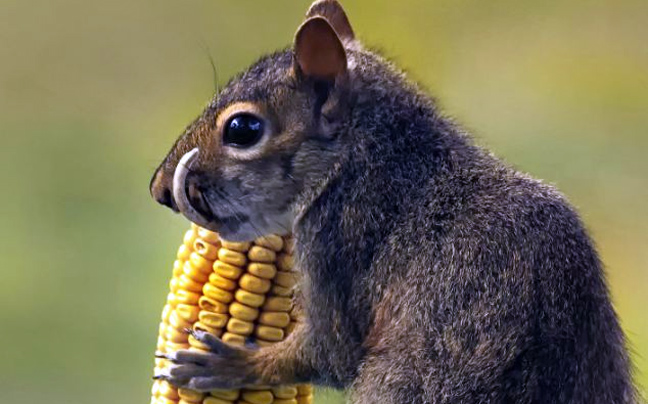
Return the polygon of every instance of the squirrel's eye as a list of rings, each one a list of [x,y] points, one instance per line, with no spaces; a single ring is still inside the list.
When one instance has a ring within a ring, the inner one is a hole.
[[[264,124],[261,119],[251,114],[239,114],[230,119],[225,126],[223,134],[223,142],[227,145],[239,148],[243,148],[252,146],[260,140],[264,132]]]

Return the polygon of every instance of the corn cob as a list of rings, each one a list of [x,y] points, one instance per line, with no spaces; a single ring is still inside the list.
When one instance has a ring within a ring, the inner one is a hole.
[[[161,353],[185,349],[205,350],[205,346],[186,333],[185,329],[190,328],[208,331],[230,344],[242,344],[251,336],[259,346],[270,345],[283,339],[293,329],[297,319],[291,300],[297,276],[293,271],[291,238],[272,235],[260,238],[251,243],[231,242],[221,239],[217,234],[193,225],[185,235],[174,262],[170,290],[162,314],[156,350]],[[182,389],[177,389],[165,381],[155,380],[152,390],[151,404],[307,404],[312,402],[311,385],[283,386],[276,387],[250,386],[239,390],[213,391],[208,394]],[[155,359],[156,371],[164,368],[167,364],[165,359]]]

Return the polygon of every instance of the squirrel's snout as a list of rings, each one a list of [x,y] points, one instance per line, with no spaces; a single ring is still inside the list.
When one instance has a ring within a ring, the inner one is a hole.
[[[194,149],[184,155],[177,164],[175,169],[173,175],[166,174],[163,168],[158,169],[151,181],[150,186],[150,192],[153,198],[159,203],[172,209],[177,213],[181,213],[194,223],[205,225],[216,219],[198,183],[198,179],[194,172],[190,170],[197,157],[198,149]]]
[[[153,198],[159,203],[170,208],[176,212],[180,211],[173,197],[172,185],[169,181],[165,181],[164,176],[161,169],[154,176],[151,182],[150,187],[150,192]]]
[[[195,182],[195,176],[192,181],[186,181],[192,167],[198,156],[199,150],[195,148],[182,156],[176,167],[173,178],[172,194],[179,211],[190,220],[195,223],[204,225],[208,223],[213,219],[208,205],[202,193]]]

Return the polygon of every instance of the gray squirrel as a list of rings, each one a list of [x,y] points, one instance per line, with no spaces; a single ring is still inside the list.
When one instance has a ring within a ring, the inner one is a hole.
[[[212,352],[180,351],[163,355],[174,365],[154,376],[178,386],[203,391],[255,384],[272,385],[308,382],[349,390],[351,403],[542,403],[611,404],[637,402],[624,338],[611,303],[599,258],[576,212],[556,189],[511,168],[485,150],[473,144],[469,136],[441,114],[432,99],[383,58],[358,42],[342,8],[336,0],[320,0],[313,3],[290,48],[265,56],[232,80],[179,138],[154,175],[150,188],[154,199],[229,240],[250,240],[263,234],[293,232],[296,242],[296,265],[303,276],[299,287],[304,319],[286,340],[266,348],[229,346],[204,331],[192,335],[210,347]]]

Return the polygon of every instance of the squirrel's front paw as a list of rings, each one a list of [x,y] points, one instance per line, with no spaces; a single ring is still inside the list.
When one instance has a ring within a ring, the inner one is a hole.
[[[175,386],[203,392],[218,389],[232,389],[255,383],[251,359],[250,361],[252,349],[235,347],[228,345],[213,335],[206,332],[191,330],[192,337],[210,347],[210,352],[201,352],[189,350],[184,350],[163,354],[156,354],[157,357],[167,359],[172,363],[154,375],[154,379],[166,380]]]

